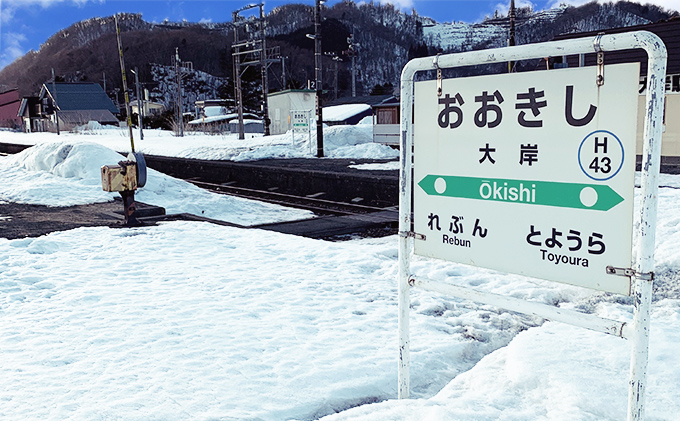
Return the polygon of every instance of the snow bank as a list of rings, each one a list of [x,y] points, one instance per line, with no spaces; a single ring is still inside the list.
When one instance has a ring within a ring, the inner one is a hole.
[[[415,289],[411,293],[411,400],[395,401],[397,382],[397,296],[398,244],[396,236],[335,243],[252,229],[248,230],[193,222],[172,222],[132,229],[84,228],[32,238],[0,241],[0,419],[67,419],[184,420],[188,419],[277,420],[419,420],[621,420],[626,412],[629,342],[616,338]],[[662,175],[659,193],[655,277],[646,414],[650,420],[674,420],[680,412],[680,275],[680,176]],[[108,200],[111,194],[100,191],[99,165],[115,163],[122,157],[110,149],[64,136],[61,142],[44,142],[17,155],[0,158],[0,200],[26,200],[30,203],[61,204],[73,197]],[[415,256],[411,265],[414,275],[620,320],[630,320],[632,299],[556,283]],[[150,171],[148,185],[137,194],[139,200],[164,203],[199,214],[228,213],[236,219],[280,217],[281,207],[264,208],[209,193],[204,197],[187,184]],[[352,147],[350,136],[336,141]],[[181,142],[200,142],[198,135]]]
[[[136,151],[144,154],[198,159],[246,161],[268,159],[311,158],[316,157],[316,131],[311,131],[311,138],[306,134],[296,134],[294,140],[292,131],[281,135],[265,136],[258,134],[246,134],[245,139],[239,140],[237,134],[227,134],[213,135],[193,132],[177,138],[171,132],[159,130],[144,130],[144,141],[138,139],[138,130],[134,130]],[[398,152],[383,145],[373,145],[372,132],[372,119],[368,116],[358,125],[327,126],[324,130],[324,155],[328,157],[362,159],[385,159],[398,158]],[[115,151],[130,151],[129,129],[115,128],[105,126],[101,128],[94,127],[81,133],[91,135],[87,137],[88,141],[97,143]],[[63,133],[60,137],[52,133],[7,133],[7,137],[3,132],[3,142],[29,145],[66,140],[76,142],[84,139],[79,133]]]
[[[114,165],[126,158],[116,152],[95,143],[59,141],[41,143],[18,154],[0,158],[0,177],[4,181],[0,186],[0,199],[5,201],[52,206],[68,206],[109,201],[119,194],[102,191],[100,170],[103,165]],[[136,192],[136,200],[166,208],[167,213],[188,213],[244,225],[310,218],[313,213],[230,196],[212,194],[186,182],[149,169],[147,185]]]

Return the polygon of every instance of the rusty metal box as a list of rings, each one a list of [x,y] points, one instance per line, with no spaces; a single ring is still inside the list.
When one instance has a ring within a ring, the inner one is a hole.
[[[102,187],[104,191],[113,192],[132,191],[137,189],[136,170],[136,165],[132,162],[121,162],[120,165],[105,165],[101,167]]]

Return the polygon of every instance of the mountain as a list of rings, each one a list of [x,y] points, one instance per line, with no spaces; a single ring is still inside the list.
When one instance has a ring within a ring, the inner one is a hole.
[[[431,18],[419,16],[414,10],[406,14],[388,3],[355,3],[348,0],[323,9],[322,42],[324,54],[337,55],[341,63],[326,56],[323,68],[324,88],[332,100],[336,66],[340,96],[349,94],[351,87],[351,67],[347,39],[352,33],[356,44],[357,94],[362,95],[391,85],[398,86],[401,69],[413,57],[505,46],[509,24],[508,17],[498,12],[478,23],[440,23]],[[232,22],[202,24],[185,22],[149,23],[137,14],[121,14],[119,18],[127,68],[138,67],[141,81],[155,99],[168,105],[174,104],[176,88],[172,59],[177,48],[182,61],[191,61],[195,70],[187,79],[185,101],[220,97],[233,98],[232,59],[230,52],[233,39]],[[120,97],[121,79],[114,19],[108,17],[90,19],[75,24],[50,37],[37,51],[31,51],[0,71],[0,84],[17,87],[24,96],[37,93],[41,84],[51,78],[51,68],[55,69],[59,81],[101,81],[112,98]],[[579,7],[566,6],[537,12],[525,7],[517,11],[516,38],[518,44],[546,41],[560,34],[596,30],[655,22],[677,16],[655,6],[624,2],[602,4],[593,2]],[[314,42],[305,35],[313,33],[313,6],[291,4],[275,8],[266,17],[267,47],[278,47],[285,60],[286,82],[282,81],[282,65],[274,62],[269,71],[270,89],[303,88],[314,75]],[[245,96],[254,109],[257,105],[259,69],[252,67],[246,73]]]

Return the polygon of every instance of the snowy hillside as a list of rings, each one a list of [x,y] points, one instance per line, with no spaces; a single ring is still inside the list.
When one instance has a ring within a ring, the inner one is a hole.
[[[651,23],[651,20],[618,7],[613,3],[598,5],[589,5],[594,13],[583,13],[578,8],[562,5],[556,8],[534,12],[528,8],[518,10],[516,22],[516,44],[523,44],[540,41],[547,41],[560,34],[578,32],[583,32],[615,27],[621,27]],[[497,12],[494,16],[478,23],[455,22],[451,23],[439,23],[432,21],[423,25],[423,38],[428,45],[433,45],[447,52],[453,52],[474,50],[482,48],[494,48],[506,46],[508,38],[509,22],[507,15],[503,16]]]

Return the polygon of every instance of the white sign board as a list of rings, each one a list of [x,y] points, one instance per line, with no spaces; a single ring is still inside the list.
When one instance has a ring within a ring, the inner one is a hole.
[[[415,82],[414,143],[414,230],[426,238],[414,241],[416,254],[622,294],[630,294],[630,278],[608,274],[605,267],[631,268],[635,151],[639,64],[607,65],[603,86],[596,84],[597,68],[593,67],[450,79],[442,80],[442,94],[437,96],[437,81]]]
[[[301,131],[308,131],[310,124],[309,124],[311,117],[311,111],[307,110],[301,111],[291,111],[292,119],[292,125],[294,130]]]

